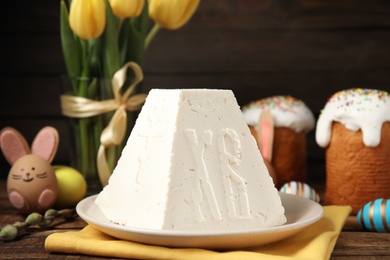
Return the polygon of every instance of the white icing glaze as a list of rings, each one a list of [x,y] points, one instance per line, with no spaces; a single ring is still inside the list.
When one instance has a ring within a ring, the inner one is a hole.
[[[272,115],[274,119],[274,123],[276,127],[287,127],[293,130],[298,133],[303,131],[308,132],[314,128],[315,122],[314,116],[310,109],[305,105],[302,101],[290,96],[273,96],[253,102],[248,105],[243,107],[242,110],[245,119],[248,125],[252,126],[257,127],[258,122],[260,114],[263,110],[268,110]]]
[[[390,100],[388,92],[370,89],[362,89],[350,89],[337,92],[330,98],[322,111],[317,123],[316,134],[316,140],[319,146],[324,147],[328,146],[331,136],[332,125],[333,121],[341,123],[350,131],[355,131],[362,130],[364,144],[369,147],[375,147],[380,144],[382,124],[387,121],[390,121]]]

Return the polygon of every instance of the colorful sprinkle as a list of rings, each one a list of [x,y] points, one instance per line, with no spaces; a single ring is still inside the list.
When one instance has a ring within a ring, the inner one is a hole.
[[[364,111],[366,108],[366,102],[373,102],[377,101],[388,102],[389,94],[388,92],[380,90],[372,89],[353,88],[351,89],[343,90],[336,93],[328,99],[328,103],[332,103],[337,102],[338,106],[336,107],[339,109],[346,109],[349,107],[355,106],[357,111]]]
[[[291,96],[274,96],[267,98],[263,99],[250,103],[250,104],[243,107],[243,110],[254,108],[258,108],[270,110],[273,109],[278,109],[283,112],[290,112],[295,114],[296,112],[296,108],[301,108],[306,107],[305,103],[302,101]]]

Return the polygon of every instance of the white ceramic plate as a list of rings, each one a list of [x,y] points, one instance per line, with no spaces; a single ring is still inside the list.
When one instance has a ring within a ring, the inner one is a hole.
[[[161,230],[143,229],[119,225],[111,222],[106,218],[95,203],[96,195],[86,198],[79,203],[76,208],[77,212],[82,219],[95,228],[107,234],[117,238],[146,244],[173,247],[188,247],[210,249],[235,249],[257,247],[281,240],[297,233],[303,229],[321,219],[323,215],[323,210],[322,206],[315,202],[298,196],[284,193],[279,193],[284,207],[287,220],[285,224],[280,226],[267,228],[261,228],[250,230],[222,231],[209,232],[205,231],[183,231]]]

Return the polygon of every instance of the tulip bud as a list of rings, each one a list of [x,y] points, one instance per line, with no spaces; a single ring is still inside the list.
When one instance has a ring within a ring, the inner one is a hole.
[[[182,27],[190,19],[197,8],[201,0],[148,0],[149,4],[149,16],[159,25],[164,28],[173,30]]]
[[[112,10],[115,15],[116,16],[123,19],[126,18],[135,17],[139,16],[143,9],[145,0],[109,0]]]
[[[105,27],[106,21],[106,9],[104,0],[72,0],[69,13],[69,20],[70,26],[74,33],[81,38],[87,40],[93,38],[99,37],[103,32]]]

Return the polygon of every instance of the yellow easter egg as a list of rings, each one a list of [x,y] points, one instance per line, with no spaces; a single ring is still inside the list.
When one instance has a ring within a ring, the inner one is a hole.
[[[82,174],[72,167],[59,165],[60,166],[53,166],[57,178],[58,186],[58,194],[57,199],[55,203],[55,207],[60,209],[67,208],[74,208],[77,204],[77,203],[83,199],[86,193],[87,189],[87,184],[85,179]]]

